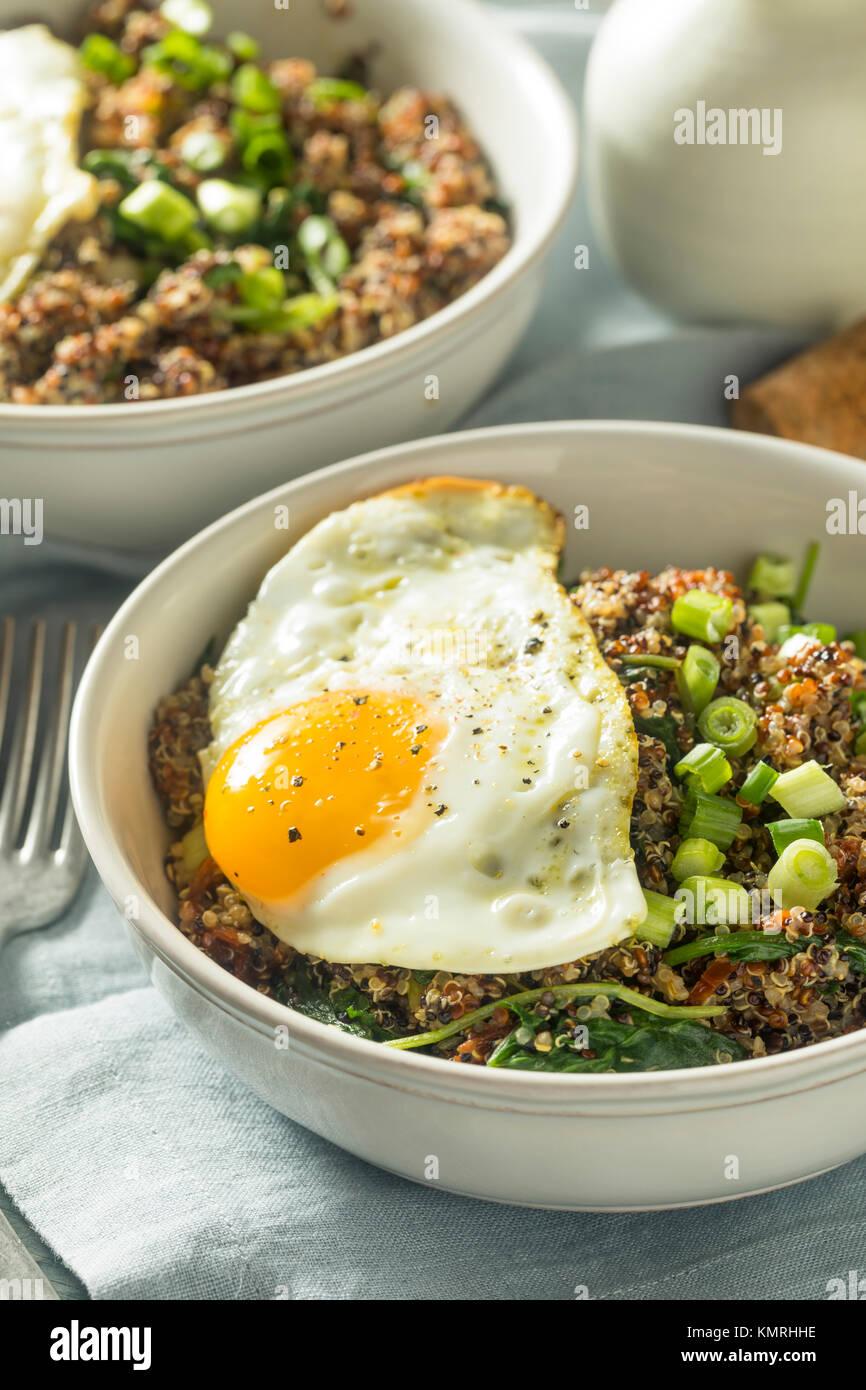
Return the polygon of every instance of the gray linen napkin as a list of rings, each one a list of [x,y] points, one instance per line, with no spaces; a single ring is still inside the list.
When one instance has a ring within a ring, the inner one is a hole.
[[[796,1189],[698,1211],[614,1216],[551,1213],[496,1207],[416,1186],[371,1168],[271,1111],[197,1047],[146,983],[108,898],[92,872],[63,922],[8,944],[0,963],[0,1181],[35,1229],[96,1298],[423,1298],[570,1299],[584,1285],[592,1299],[826,1298],[828,1282],[856,1267],[866,1232],[866,1159]],[[747,378],[797,345],[783,334],[754,329],[688,330],[669,323],[627,289],[605,262],[580,197],[556,245],[541,313],[500,381],[465,426],[571,416],[675,419],[724,423],[720,381],[731,370]],[[6,538],[0,548],[0,611],[104,619],[153,557],[130,558],[47,542],[37,549]],[[579,104],[586,53],[599,18],[560,4],[506,12],[551,59]],[[589,270],[573,270],[574,246],[589,246]]]

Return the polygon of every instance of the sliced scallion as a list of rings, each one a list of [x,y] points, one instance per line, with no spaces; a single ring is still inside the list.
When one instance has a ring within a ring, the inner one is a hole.
[[[281,271],[273,266],[267,266],[241,275],[237,282],[238,294],[244,303],[256,309],[273,310],[280,308],[285,297],[285,280]]]
[[[686,797],[679,823],[679,833],[683,839],[695,838],[709,840],[723,850],[730,849],[743,816],[743,811],[735,802],[721,797],[690,789]]]
[[[684,904],[686,911],[686,921],[693,925],[709,926],[746,924],[751,920],[752,906],[749,894],[742,885],[722,878],[701,875],[689,877],[682,881],[676,893],[676,899]]]
[[[706,793],[715,793],[729,780],[732,774],[731,766],[720,749],[709,743],[698,743],[675,765],[674,772],[680,778],[692,778]]]
[[[776,897],[781,897],[782,907],[789,909],[800,907],[813,912],[835,889],[838,882],[838,873],[835,861],[824,846],[809,837],[790,842],[771,869],[767,879],[769,891]]]
[[[755,711],[743,701],[732,697],[721,697],[710,702],[697,719],[698,728],[704,738],[721,749],[725,754],[736,757],[743,756],[757,741],[757,717]]]
[[[733,618],[733,600],[722,595],[699,589],[691,589],[676,600],[671,611],[671,622],[675,630],[702,641],[713,643],[720,642],[731,629]]]
[[[680,842],[671,865],[671,874],[680,883],[694,877],[713,877],[723,865],[725,855],[713,842],[700,838],[690,838]]]
[[[635,939],[648,942],[663,948],[669,945],[672,939],[677,922],[685,917],[685,909],[672,898],[644,889],[644,895],[647,905],[647,916],[635,932]]]
[[[677,672],[677,688],[681,703],[686,713],[697,716],[711,700],[717,686],[720,674],[720,664],[713,653],[701,646],[693,644],[689,648],[681,666]]]
[[[116,85],[120,85],[135,72],[136,66],[135,60],[128,54],[124,53],[110,38],[102,34],[94,33],[85,37],[78,51],[84,65],[92,71],[101,73]]]
[[[258,58],[260,51],[260,45],[253,37],[243,31],[231,31],[226,38],[226,45],[230,52],[241,62],[252,62]]]
[[[241,153],[241,162],[246,170],[263,178],[268,187],[282,183],[292,164],[292,156],[291,149],[285,137],[276,131],[264,131],[253,136],[244,146]]]
[[[781,774],[769,793],[792,818],[816,818],[842,810],[846,804],[846,799],[840,787],[816,761],[811,760]]]
[[[788,558],[766,554],[758,556],[754,563],[748,579],[748,588],[763,597],[771,599],[788,598],[794,593],[796,582],[796,568],[794,562]]]
[[[748,614],[753,622],[760,625],[763,631],[767,642],[774,643],[779,640],[778,633],[783,626],[790,624],[791,615],[789,607],[784,603],[776,601],[768,601],[751,605],[748,610]]]
[[[185,163],[198,172],[212,172],[226,162],[227,154],[225,144],[215,132],[204,130],[190,132],[183,140],[179,148],[180,157]]]
[[[176,189],[158,179],[151,179],[140,184],[119,204],[118,211],[128,222],[146,232],[157,235],[168,244],[178,241],[193,228],[199,217],[194,204]]]
[[[253,63],[245,63],[238,68],[231,80],[232,97],[237,104],[249,111],[264,114],[278,111],[282,104],[280,93],[263,71]]]
[[[326,295],[334,291],[338,279],[351,262],[351,254],[336,225],[331,218],[321,215],[310,215],[304,219],[297,232],[298,244],[304,256],[307,274],[314,288],[319,294]]]
[[[345,101],[360,101],[365,100],[368,94],[365,88],[359,83],[344,79],[321,77],[314,80],[306,89],[306,95],[317,107],[321,107]]]
[[[206,220],[217,231],[231,236],[247,231],[256,223],[261,207],[261,195],[257,190],[220,179],[203,180],[197,190],[198,204]]]
[[[757,807],[762,804],[778,779],[780,773],[761,760],[751,769],[738,794],[740,798]]]
[[[800,839],[811,839],[820,844],[825,845],[824,831],[820,821],[816,819],[792,819],[788,818],[767,824],[767,828],[772,838],[776,854],[780,856],[787,846],[794,841]]]

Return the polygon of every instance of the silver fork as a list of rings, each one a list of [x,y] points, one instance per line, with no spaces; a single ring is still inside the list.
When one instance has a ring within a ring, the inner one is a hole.
[[[27,677],[21,701],[11,720],[11,687],[15,647],[15,622],[6,617],[0,630],[0,752],[8,722],[11,728],[7,769],[0,799],[0,946],[8,936],[46,925],[57,919],[76,896],[88,859],[68,795],[58,841],[52,840],[61,800],[67,788],[66,761],[69,717],[74,684],[76,629],[72,622],[66,623],[61,634],[56,684],[43,701],[46,659],[46,623],[36,618],[30,632]],[[46,705],[44,742],[37,758],[37,736],[40,725],[40,705]]]

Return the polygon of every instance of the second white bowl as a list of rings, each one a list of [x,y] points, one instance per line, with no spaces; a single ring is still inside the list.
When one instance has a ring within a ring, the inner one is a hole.
[[[335,362],[260,383],[182,400],[91,406],[0,406],[4,494],[43,499],[47,535],[100,544],[144,549],[172,544],[256,492],[352,453],[446,429],[481,395],[516,346],[539,300],[545,255],[572,197],[576,171],[576,121],[570,101],[544,60],[474,0],[356,0],[347,19],[328,22],[319,0],[294,0],[289,9],[213,0],[216,34],[243,27],[260,40],[266,56],[310,56],[323,71],[334,71],[349,53],[375,49],[374,78],[384,92],[411,83],[449,94],[460,107],[490,158],[503,197],[513,211],[513,245],[501,262],[479,284],[438,313],[401,334]],[[62,33],[84,9],[83,0],[38,0],[31,11]],[[0,28],[21,18],[18,0],[0,0]],[[431,375],[438,378],[438,399],[431,401],[424,389]]]

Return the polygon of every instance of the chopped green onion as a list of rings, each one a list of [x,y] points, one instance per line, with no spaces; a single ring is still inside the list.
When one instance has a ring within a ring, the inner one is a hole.
[[[784,819],[776,822],[768,823],[766,827],[772,838],[776,854],[781,855],[787,845],[798,839],[811,839],[823,845],[825,841],[824,831],[821,822],[815,819]]]
[[[678,692],[682,706],[687,713],[697,716],[712,698],[720,677],[720,665],[714,654],[705,648],[697,645],[691,645],[676,676]]]
[[[211,172],[226,162],[227,152],[225,144],[215,132],[204,130],[192,132],[183,139],[179,149],[180,157],[185,163],[198,172]]]
[[[775,601],[769,601],[752,605],[748,608],[748,614],[754,623],[759,624],[763,630],[767,643],[774,643],[779,640],[778,635],[780,628],[790,623],[791,614],[789,608],[786,604]]]
[[[676,899],[685,905],[687,923],[695,925],[738,925],[750,922],[752,914],[752,903],[749,894],[742,885],[725,879],[708,876],[691,876],[682,882],[676,893]]]
[[[269,266],[242,275],[237,282],[238,292],[243,302],[255,308],[271,310],[280,308],[285,297],[285,281],[282,272],[275,267]]]
[[[711,877],[721,868],[725,857],[723,852],[712,842],[701,838],[690,838],[680,842],[671,865],[671,874],[679,883],[694,877]]]
[[[348,266],[351,260],[351,254],[347,245],[340,235],[335,223],[328,216],[310,215],[304,219],[297,232],[298,244],[304,255],[307,274],[314,288],[321,294],[326,295],[333,292],[338,278]]]
[[[313,81],[306,89],[306,95],[318,108],[339,102],[350,101],[361,101],[366,99],[368,94],[366,89],[359,83],[343,79],[320,77]]]
[[[783,645],[790,637],[800,634],[816,638],[823,645],[835,642],[837,633],[834,625],[822,623],[809,623],[800,625],[784,624],[779,626],[776,640]]]
[[[848,635],[845,640],[852,643],[854,646],[856,656],[861,660],[866,661],[866,630],[858,630]]]
[[[241,62],[254,62],[260,54],[260,44],[250,35],[243,31],[231,31],[226,38],[226,45],[233,55]]]
[[[793,561],[787,558],[770,555],[759,555],[753,566],[748,579],[748,588],[766,598],[788,598],[793,594],[796,583],[796,569]]]
[[[648,941],[663,948],[669,945],[672,939],[677,922],[683,919],[686,910],[672,898],[647,890],[643,890],[647,906],[647,916],[635,932],[635,938],[642,941]]]
[[[690,788],[686,796],[678,828],[682,839],[707,839],[723,850],[730,849],[743,816],[742,808],[733,801]]]
[[[739,758],[757,742],[757,717],[755,711],[743,701],[732,697],[721,697],[712,701],[702,712],[698,718],[698,728],[705,739],[719,747],[727,754]]]
[[[532,989],[493,1001],[435,1030],[394,1039],[384,1044],[401,1050],[434,1045],[488,1018],[499,1008],[531,1007],[548,993],[553,995],[557,1006],[561,1008],[576,998],[603,995],[616,999],[630,1008],[637,1007],[644,1011],[672,1021],[682,1018],[705,1018],[718,1016],[726,1012],[725,1007],[704,1005],[700,1006],[668,1005],[621,984],[611,981],[583,981],[577,983]]]
[[[233,65],[231,55],[222,48],[211,45],[205,45],[201,47],[199,62],[199,70],[205,85],[226,81],[231,73]]]
[[[631,667],[643,667],[676,670],[680,668],[682,664],[681,660],[675,657],[655,654],[625,653],[619,658],[624,665]]]
[[[253,136],[242,149],[241,160],[243,167],[249,172],[264,177],[269,186],[282,183],[292,164],[292,154],[291,149],[285,137],[276,131],[266,131]]]
[[[732,772],[730,764],[719,749],[708,743],[698,743],[675,765],[674,772],[678,777],[695,779],[706,793],[715,793],[730,779]]]
[[[782,906],[788,909],[800,907],[812,912],[834,891],[838,883],[836,862],[824,846],[809,838],[789,842],[768,875],[768,888],[775,897],[781,897]]]
[[[199,38],[205,35],[213,24],[213,12],[206,0],[164,0],[160,7],[160,13],[166,21],[189,34]]]
[[[231,235],[235,235],[247,231],[256,223],[261,207],[261,195],[257,190],[219,179],[211,179],[202,181],[197,190],[197,199],[202,212],[208,222],[216,231]]]
[[[156,178],[139,184],[119,205],[118,212],[130,223],[143,230],[157,235],[169,244],[177,241],[193,228],[199,217],[194,204],[176,189]]]
[[[258,135],[265,133],[277,133],[285,138],[285,128],[280,114],[276,112],[267,112],[256,114],[237,106],[230,112],[229,123],[242,148]]]
[[[135,72],[136,66],[135,60],[129,55],[125,53],[109,38],[101,34],[95,33],[87,36],[80,45],[79,54],[84,65],[92,71],[102,73],[113,83],[117,85],[121,84]]]
[[[280,93],[263,71],[253,63],[244,63],[234,74],[231,81],[232,96],[237,104],[249,111],[264,114],[278,111],[282,104]]]
[[[733,604],[730,598],[703,590],[693,588],[676,600],[671,611],[671,621],[675,630],[697,639],[713,643],[720,642],[731,629],[733,618]]]
[[[215,46],[202,46],[194,36],[180,29],[173,29],[159,42],[146,48],[142,55],[145,62],[188,91],[199,91],[218,81],[226,79],[232,70],[231,56]]]
[[[846,799],[840,787],[816,761],[811,760],[780,775],[770,794],[792,818],[806,818],[819,817],[842,810],[846,804]]]
[[[319,256],[331,239],[337,232],[336,224],[328,217],[312,215],[305,218],[298,230],[298,243],[306,256]]]
[[[339,298],[336,294],[329,297],[311,293],[290,298],[274,309],[258,309],[251,306],[231,307],[222,311],[226,316],[240,323],[250,331],[280,334],[287,334],[315,327],[333,315],[339,307]]]
[[[816,542],[812,542],[808,548],[795,593],[792,600],[792,607],[798,614],[803,611],[806,598],[817,563],[820,551],[820,545]]]
[[[762,804],[778,779],[780,773],[761,760],[752,769],[743,784],[738,794],[740,798],[757,807]]]

